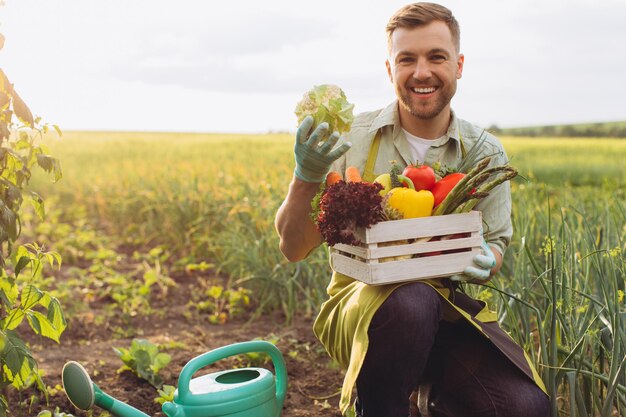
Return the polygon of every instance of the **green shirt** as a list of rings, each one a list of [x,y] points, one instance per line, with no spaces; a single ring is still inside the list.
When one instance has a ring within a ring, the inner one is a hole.
[[[383,109],[360,114],[356,118],[349,133],[341,140],[352,142],[352,148],[332,165],[331,170],[343,173],[347,166],[355,166],[363,173],[371,145],[377,132],[381,130],[381,139],[374,171],[377,174],[389,172],[393,161],[403,166],[414,163],[409,145],[399,122],[398,102],[396,101]],[[434,140],[426,155],[425,164],[432,165],[437,162],[450,167],[456,166],[462,160],[462,156],[482,135],[486,137],[479,152],[480,156],[492,155],[490,166],[505,164],[508,160],[504,149],[496,137],[476,126],[455,116],[453,111],[451,121],[446,135],[442,139]],[[512,233],[510,184],[506,182],[491,190],[490,195],[474,207],[482,212],[486,240],[503,254],[510,243]]]

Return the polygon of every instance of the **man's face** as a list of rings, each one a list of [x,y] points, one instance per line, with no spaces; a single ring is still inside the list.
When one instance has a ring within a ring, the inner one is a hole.
[[[445,109],[449,109],[450,102],[456,91],[457,79],[461,78],[464,59],[463,55],[457,52],[449,29],[444,22],[434,21],[427,25],[414,28],[398,28],[392,34],[389,59],[386,63],[389,76],[393,84],[400,103],[400,113],[407,113],[421,120],[433,119]]]

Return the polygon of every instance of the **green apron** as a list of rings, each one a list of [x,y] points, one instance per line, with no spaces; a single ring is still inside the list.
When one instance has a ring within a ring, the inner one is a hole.
[[[347,412],[352,403],[352,393],[367,351],[369,341],[367,332],[371,321],[376,311],[393,291],[404,283],[371,286],[339,273],[333,272],[327,291],[329,298],[321,307],[313,327],[314,332],[331,357],[336,360],[345,371],[345,375],[341,394],[340,408],[343,415]],[[498,326],[496,313],[489,310],[484,302],[475,300],[465,294],[456,291],[452,288],[445,286],[442,279],[422,280],[421,282],[434,288],[446,302],[443,304],[444,320],[453,321],[464,320],[488,339],[504,353],[506,357],[519,368],[545,392],[545,387],[539,375],[533,367],[530,359],[520,346],[504,331]],[[364,170],[363,179],[371,182],[377,175],[373,172],[381,139],[380,129],[376,135],[370,148]],[[465,149],[461,138],[461,154],[465,157]]]

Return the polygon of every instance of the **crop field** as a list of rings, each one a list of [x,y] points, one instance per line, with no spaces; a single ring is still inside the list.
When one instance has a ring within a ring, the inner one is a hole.
[[[257,338],[272,339],[285,355],[290,378],[284,416],[336,416],[342,375],[313,337],[311,326],[329,279],[326,248],[320,246],[307,260],[296,264],[287,262],[279,252],[273,217],[285,194],[293,169],[293,136],[288,134],[248,135],[155,133],[65,132],[62,138],[50,137],[43,141],[51,154],[60,159],[64,177],[52,186],[47,174],[38,171],[29,185],[45,199],[46,217],[42,222],[31,209],[22,217],[22,242],[37,242],[41,262],[19,278],[50,292],[62,306],[68,326],[58,343],[25,333],[48,391],[48,400],[27,380],[21,392],[8,393],[9,404],[15,415],[35,415],[42,410],[98,416],[102,411],[78,412],[68,403],[59,384],[63,362],[72,359],[83,363],[101,389],[153,416],[161,409],[155,399],[167,398],[182,366],[193,356],[230,343]],[[551,397],[554,416],[626,416],[626,163],[626,139],[501,138],[512,164],[521,174],[512,183],[514,235],[501,272],[488,286],[466,285],[465,290],[488,302],[512,337],[525,347],[543,379]],[[151,362],[144,373],[136,370],[140,339],[172,360]],[[260,365],[270,367],[267,358],[251,354],[225,361],[228,366]],[[47,264],[49,251],[60,254],[61,266]],[[120,358],[113,348],[128,351]]]

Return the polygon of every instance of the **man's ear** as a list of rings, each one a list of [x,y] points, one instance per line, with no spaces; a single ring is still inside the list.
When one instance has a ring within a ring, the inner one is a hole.
[[[462,77],[463,68],[464,64],[464,56],[463,54],[459,54],[457,62],[457,71],[456,78],[459,79]]]
[[[388,75],[390,80],[392,83],[394,82],[392,73],[391,69],[391,65],[388,59],[387,61],[386,59],[385,63],[387,70]]]

